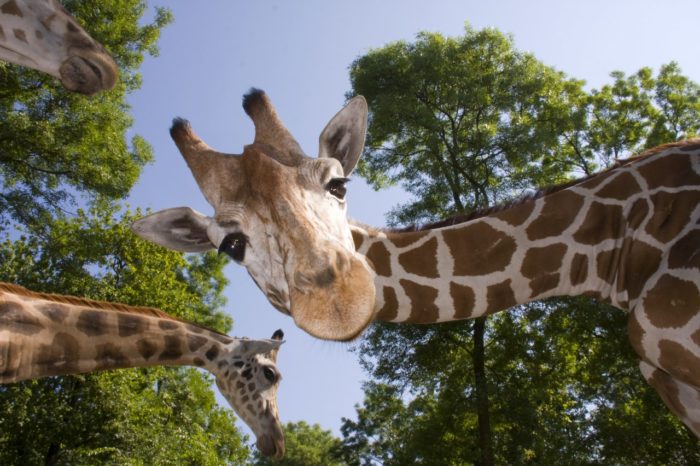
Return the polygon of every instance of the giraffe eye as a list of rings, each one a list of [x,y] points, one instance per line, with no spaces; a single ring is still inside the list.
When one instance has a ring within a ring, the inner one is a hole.
[[[263,374],[267,380],[273,383],[276,381],[277,377],[275,371],[269,367],[264,367],[263,370]]]
[[[227,235],[221,243],[218,249],[218,254],[225,253],[237,262],[242,262],[245,255],[245,251],[248,240],[246,236],[243,233],[238,232]]]
[[[344,199],[347,190],[346,185],[349,179],[345,178],[335,178],[330,180],[327,184],[325,188],[329,193],[340,200]]]

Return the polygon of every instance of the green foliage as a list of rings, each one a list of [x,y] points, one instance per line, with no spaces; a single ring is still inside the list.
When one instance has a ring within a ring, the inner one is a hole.
[[[124,95],[140,87],[140,77],[137,72],[145,53],[157,53],[156,43],[161,28],[171,21],[171,14],[166,9],[158,9],[153,22],[145,25],[138,24],[147,6],[140,0],[120,0],[97,2],[65,2],[67,6],[95,39],[101,42],[114,57],[120,68],[120,80],[114,89],[91,98],[65,91],[57,80],[47,75],[18,66],[4,65],[0,67],[0,177],[3,187],[0,197],[0,220],[6,228],[9,221],[39,229],[46,217],[64,211],[75,204],[77,195],[83,194],[89,199],[122,199],[134,184],[144,164],[152,160],[151,148],[143,138],[135,136],[127,143],[126,131],[133,124]]]
[[[467,27],[465,35],[457,38],[448,38],[432,33],[420,33],[414,43],[397,42],[372,51],[356,60],[351,67],[352,94],[363,94],[367,99],[372,113],[367,147],[359,171],[377,188],[393,183],[399,183],[416,197],[411,203],[391,212],[394,223],[427,220],[485,205],[508,194],[531,186],[532,181],[560,180],[572,165],[571,160],[557,159],[556,163],[540,163],[552,157],[560,134],[570,122],[578,104],[585,97],[581,81],[566,79],[563,74],[538,62],[533,56],[515,51],[510,38],[493,29],[475,31]]]
[[[280,460],[271,460],[263,457],[256,451],[252,465],[259,466],[341,466],[345,464],[338,459],[338,453],[340,446],[340,440],[334,437],[330,431],[324,430],[317,424],[309,425],[303,421],[296,423],[287,423],[283,428],[285,436],[286,448],[285,456]]]
[[[370,328],[357,352],[373,380],[366,385],[364,404],[357,408],[357,420],[344,420],[342,456],[348,464],[602,464],[700,464],[700,444],[670,412],[642,378],[626,337],[626,316],[618,310],[581,298],[550,300],[519,307],[487,318],[483,338],[472,321],[425,326],[379,324]],[[699,88],[672,63],[661,68],[656,77],[647,67],[628,77],[619,72],[612,73],[613,84],[586,93],[582,81],[569,78],[514,49],[511,39],[494,30],[475,31],[467,26],[464,36],[453,38],[421,32],[413,43],[395,42],[358,58],[350,69],[352,92],[366,96],[371,111],[367,148],[359,171],[376,189],[398,182],[415,198],[390,213],[390,224],[420,223],[500,201],[533,187],[560,182],[571,176],[590,173],[614,160],[651,146],[699,134],[700,126]],[[478,363],[485,367],[486,383],[478,384]],[[485,408],[488,419],[476,415]]]

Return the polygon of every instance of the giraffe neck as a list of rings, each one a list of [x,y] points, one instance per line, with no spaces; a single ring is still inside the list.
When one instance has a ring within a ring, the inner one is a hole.
[[[235,350],[238,340],[198,326],[177,320],[157,310],[146,308],[137,308],[59,296],[34,293],[12,285],[0,284],[0,384],[49,376],[75,374],[107,369],[183,365],[200,366],[214,373],[220,356]]]
[[[377,320],[396,322],[429,323],[479,317],[534,300],[554,296],[591,295],[624,309],[633,308],[643,290],[666,266],[664,255],[669,249],[669,240],[688,233],[700,216],[700,190],[700,163],[698,139],[665,147],[623,163],[617,167],[538,198],[534,198],[459,224],[440,228],[409,232],[380,231],[356,225],[352,227],[357,252],[367,257],[375,272]]]

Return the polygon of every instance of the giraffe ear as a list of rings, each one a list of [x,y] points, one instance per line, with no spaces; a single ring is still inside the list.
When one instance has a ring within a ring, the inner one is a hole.
[[[207,234],[207,227],[212,219],[188,207],[179,207],[159,211],[140,219],[133,223],[131,227],[133,232],[142,238],[170,249],[185,252],[204,252],[214,247]]]
[[[335,158],[341,162],[345,176],[349,176],[355,167],[363,151],[367,126],[368,110],[366,100],[361,96],[357,96],[349,101],[347,105],[334,116],[321,133],[319,140],[319,157]]]

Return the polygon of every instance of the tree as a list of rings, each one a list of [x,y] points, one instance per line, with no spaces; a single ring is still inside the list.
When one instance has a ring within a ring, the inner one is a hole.
[[[342,466],[346,464],[338,459],[340,440],[334,437],[331,432],[323,429],[317,424],[310,425],[303,421],[296,423],[287,423],[284,427],[286,450],[284,458],[275,461],[262,457],[259,452],[255,452],[253,465],[260,466]]]
[[[431,326],[374,325],[359,348],[361,361],[372,377],[363,406],[358,408],[358,421],[344,420],[344,445],[357,453],[351,464],[402,464],[409,457],[422,464],[554,464],[565,458],[570,464],[660,462],[697,462],[700,454],[697,441],[687,436],[684,427],[672,416],[642,379],[625,336],[625,315],[582,298],[553,300],[527,305],[484,319]],[[498,202],[535,186],[566,181],[571,174],[590,173],[634,149],[646,147],[657,134],[680,137],[697,133],[697,87],[673,64],[664,67],[657,78],[645,68],[631,78],[614,72],[615,84],[587,94],[582,81],[571,79],[514,49],[511,39],[494,30],[475,31],[467,26],[464,36],[452,38],[421,32],[413,43],[397,42],[369,52],[351,64],[351,95],[364,94],[371,110],[367,147],[359,171],[377,189],[397,182],[415,197],[389,214],[392,225],[430,221]],[[627,435],[646,435],[645,446],[632,451],[615,448],[615,442]],[[652,421],[641,422],[642,416],[656,413]],[[617,420],[630,421],[623,430]],[[387,419],[398,423],[391,429]],[[661,438],[649,432],[664,432]]]

